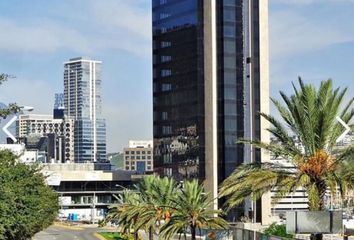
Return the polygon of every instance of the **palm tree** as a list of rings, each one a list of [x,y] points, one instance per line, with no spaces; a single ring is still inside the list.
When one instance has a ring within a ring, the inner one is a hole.
[[[111,206],[109,210],[107,217],[105,219],[105,223],[112,220],[116,220],[123,233],[130,234],[131,229],[135,230],[134,231],[135,239],[138,239],[138,234],[139,228],[137,228],[137,222],[141,213],[141,209],[143,208],[143,202],[140,195],[135,191],[125,189],[122,193],[117,196],[115,196],[118,201],[118,203]]]
[[[168,222],[171,215],[173,203],[172,200],[176,191],[177,187],[176,182],[172,179],[166,177],[162,178],[155,176],[147,176],[142,179],[142,181],[135,187],[141,195],[144,205],[138,221],[137,223],[139,228],[146,228],[149,233],[149,239],[153,239],[153,233],[158,231],[160,227],[163,222]]]
[[[170,220],[168,221],[162,226],[160,236],[164,239],[172,239],[175,234],[184,232],[184,234],[189,227],[191,234],[191,239],[196,240],[196,229],[224,229],[228,227],[228,223],[220,217],[214,216],[217,214],[221,214],[221,211],[209,209],[212,205],[213,199],[211,198],[209,193],[205,193],[202,185],[196,180],[192,181],[186,181],[183,188],[179,191],[177,191],[174,201],[175,206]]]
[[[275,138],[275,142],[267,143],[256,141],[240,141],[244,143],[248,143],[257,148],[266,150],[275,155],[290,160],[295,167],[297,171],[289,171],[274,163],[255,163],[243,165],[236,169],[233,174],[224,181],[220,188],[220,197],[227,197],[226,208],[230,209],[236,206],[250,196],[254,199],[258,199],[265,193],[276,188],[278,198],[290,193],[301,187],[306,190],[309,201],[309,210],[324,210],[324,196],[328,188],[333,196],[337,193],[338,187],[342,196],[347,189],[353,187],[354,173],[348,167],[354,163],[354,147],[350,146],[344,149],[337,149],[336,140],[343,131],[343,127],[335,120],[338,115],[344,122],[349,123],[353,117],[354,113],[353,105],[354,97],[346,105],[342,106],[347,89],[333,88],[331,80],[322,81],[318,89],[310,84],[306,84],[299,78],[299,88],[293,85],[295,93],[289,97],[281,91],[280,93],[285,105],[274,99],[271,99],[282,118],[279,120],[270,115],[261,112],[262,117],[270,123],[271,127],[267,129]],[[322,239],[319,235],[317,239]]]

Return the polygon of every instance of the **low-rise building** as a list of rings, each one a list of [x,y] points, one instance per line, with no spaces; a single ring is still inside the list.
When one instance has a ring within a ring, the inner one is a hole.
[[[140,174],[148,173],[153,171],[153,145],[152,141],[129,141],[129,147],[123,149],[124,157],[124,169],[130,171],[132,171],[136,172]]]
[[[103,219],[108,210],[108,206],[116,202],[116,198],[113,196],[120,193],[125,188],[131,186],[131,172],[122,170],[109,171],[107,170],[97,170],[95,163],[65,163],[63,164],[43,164],[42,172],[47,178],[47,183],[59,194],[60,212],[60,216],[67,218],[74,213],[78,217],[77,220],[83,221],[94,222]]]

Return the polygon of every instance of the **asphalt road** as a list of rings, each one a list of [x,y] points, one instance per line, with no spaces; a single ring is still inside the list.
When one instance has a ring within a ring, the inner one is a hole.
[[[84,228],[81,230],[72,230],[72,229],[55,226],[50,226],[50,227],[34,236],[33,240],[98,240],[98,238],[94,236],[94,233],[99,229],[95,228]]]

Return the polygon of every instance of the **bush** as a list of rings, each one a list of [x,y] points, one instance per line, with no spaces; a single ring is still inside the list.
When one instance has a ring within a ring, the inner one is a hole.
[[[275,223],[272,223],[269,227],[265,229],[264,234],[268,235],[269,236],[276,236],[288,238],[292,238],[294,236],[286,233],[286,225],[283,224],[279,225]]]
[[[0,151],[0,239],[13,240],[20,240],[29,239],[35,234],[40,231],[51,225],[57,215],[59,207],[57,194],[45,183],[45,178],[40,172],[38,168],[34,166],[29,166],[25,164],[17,162],[17,158],[10,150]]]

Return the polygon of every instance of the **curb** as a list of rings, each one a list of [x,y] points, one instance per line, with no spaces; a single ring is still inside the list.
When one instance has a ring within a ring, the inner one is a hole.
[[[94,236],[100,240],[105,240],[107,239],[103,237],[103,236],[96,232],[96,233],[93,234]]]
[[[55,223],[52,225],[54,226],[67,229],[80,231],[83,230],[85,229],[81,227],[69,226],[66,225]]]

